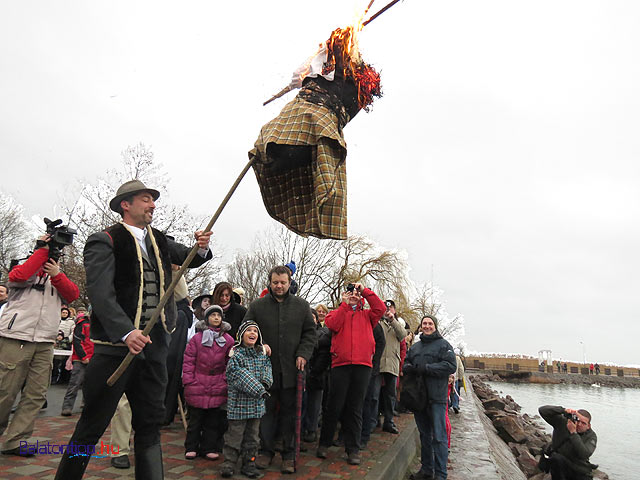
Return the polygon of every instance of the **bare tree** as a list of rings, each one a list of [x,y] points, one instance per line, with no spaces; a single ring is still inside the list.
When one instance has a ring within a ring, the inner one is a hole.
[[[406,262],[398,252],[381,249],[370,240],[363,237],[350,237],[344,241],[322,240],[311,237],[305,238],[297,235],[281,226],[259,234],[251,252],[239,253],[227,267],[227,277],[233,285],[245,288],[247,302],[253,300],[267,285],[267,273],[274,265],[282,265],[294,259],[297,266],[295,277],[299,285],[299,295],[313,305],[322,302],[337,307],[341,300],[341,294],[348,283],[363,282],[377,291],[393,292],[395,298],[401,296],[407,284]]]
[[[5,282],[10,268],[11,260],[23,257],[27,254],[30,248],[30,243],[33,239],[33,233],[24,217],[23,208],[10,196],[1,192],[0,194],[0,279]]]
[[[398,298],[403,297],[408,285],[407,264],[400,252],[382,249],[369,239],[361,236],[351,236],[341,242],[337,257],[337,264],[334,273],[327,286],[328,301],[335,308],[341,303],[341,294],[349,283],[362,283],[371,288],[380,296]]]

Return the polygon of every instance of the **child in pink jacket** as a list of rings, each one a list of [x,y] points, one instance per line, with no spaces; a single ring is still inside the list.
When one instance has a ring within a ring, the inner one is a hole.
[[[217,305],[212,305],[205,310],[204,320],[199,322],[195,329],[200,331],[189,342],[184,355],[183,372],[183,382],[186,402],[189,407],[189,420],[185,444],[185,458],[193,459],[200,454],[211,460],[217,459],[222,449],[223,436],[227,428],[227,417],[226,412],[227,394],[226,367],[230,350],[233,346],[233,339],[227,332],[231,327],[228,323],[223,321],[224,315],[222,308]]]

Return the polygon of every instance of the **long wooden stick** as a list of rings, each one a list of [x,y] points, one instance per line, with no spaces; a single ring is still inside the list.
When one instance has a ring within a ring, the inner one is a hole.
[[[171,296],[178,282],[195,256],[199,248],[197,242],[195,243],[185,260],[162,297],[161,298],[158,305],[154,311],[151,318],[147,323],[143,331],[143,335],[147,336],[157,322],[163,309]],[[240,174],[204,230],[205,233],[210,231],[241,181],[253,163],[253,158],[245,166]],[[115,383],[126,370],[136,356],[129,351],[127,355],[117,369],[109,378],[106,383],[112,387]]]
[[[387,10],[400,1],[401,0],[393,0],[370,18],[367,20],[363,22],[362,26],[364,27]]]
[[[187,422],[183,405],[180,393],[178,393],[178,398],[177,396],[178,402],[178,407],[183,425],[185,432],[187,431]]]

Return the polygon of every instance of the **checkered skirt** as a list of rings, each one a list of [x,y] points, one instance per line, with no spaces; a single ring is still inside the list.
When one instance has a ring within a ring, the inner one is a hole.
[[[263,126],[254,147],[249,153],[249,157],[254,160],[253,166],[266,209],[271,216],[299,235],[333,239],[347,239],[347,216],[346,145],[336,115],[326,107],[296,97],[284,107],[278,116]],[[266,150],[270,143],[289,145],[303,145],[312,146],[312,162],[281,173],[270,172]]]

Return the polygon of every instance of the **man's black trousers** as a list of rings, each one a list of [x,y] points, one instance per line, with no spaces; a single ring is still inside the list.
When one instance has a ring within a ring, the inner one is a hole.
[[[295,457],[295,423],[296,401],[296,388],[272,388],[269,392],[271,396],[265,401],[266,413],[262,418],[260,424],[260,438],[261,442],[260,453],[269,456],[273,457],[275,453],[275,444],[278,434],[282,435],[283,443],[282,460],[293,460]]]
[[[165,412],[164,403],[167,375],[166,362],[168,346],[168,336],[159,324],[155,326],[150,335],[152,342],[143,349],[144,359],[138,355],[114,385],[110,388],[106,383],[108,379],[118,367],[128,351],[127,347],[103,347],[97,346],[94,354],[86,369],[83,390],[85,406],[69,443],[77,445],[96,445],[109,424],[122,395],[126,393],[132,412],[132,426],[135,433],[134,440],[134,449],[136,453],[141,452],[151,446],[160,444],[160,435],[159,428],[163,421]],[[63,461],[81,461],[83,457],[71,457]]]
[[[591,477],[577,472],[572,468],[570,463],[565,456],[556,452],[550,458],[550,472],[553,480],[591,480]]]
[[[341,431],[344,438],[346,453],[358,453],[360,448],[362,425],[362,413],[364,400],[369,382],[372,368],[364,365],[346,365],[337,367],[331,369],[330,378],[330,393],[327,411],[323,421],[319,445],[327,447],[332,445],[338,419],[342,421]]]

